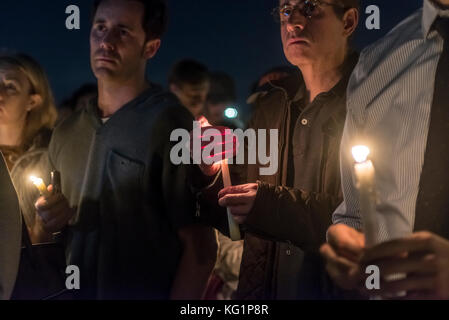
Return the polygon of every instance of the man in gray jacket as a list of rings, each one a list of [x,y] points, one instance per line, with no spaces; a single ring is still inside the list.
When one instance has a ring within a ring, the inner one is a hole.
[[[9,299],[14,286],[17,274],[19,261],[21,242],[21,218],[19,206],[16,193],[10,178],[3,156],[0,156],[0,243],[0,300],[5,300]]]

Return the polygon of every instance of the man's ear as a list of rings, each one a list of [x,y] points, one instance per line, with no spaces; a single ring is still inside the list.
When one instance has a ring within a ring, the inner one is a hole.
[[[27,110],[28,112],[36,108],[41,106],[43,102],[41,95],[37,94],[32,94],[29,99],[27,107]]]
[[[171,93],[176,94],[180,91],[179,87],[176,84],[172,83],[169,85],[169,89]]]
[[[143,53],[144,57],[146,60],[150,59],[154,57],[158,51],[161,45],[161,40],[159,39],[152,39],[154,40],[149,40],[145,43]]]
[[[345,12],[343,19],[344,27],[344,35],[348,37],[349,38],[355,31],[358,25],[359,21],[359,13],[357,9],[353,8],[351,8]]]

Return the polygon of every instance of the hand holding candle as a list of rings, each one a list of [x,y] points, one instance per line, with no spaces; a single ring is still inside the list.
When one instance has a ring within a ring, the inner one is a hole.
[[[229,207],[233,217],[237,223],[241,224],[245,224],[254,207],[259,187],[258,183],[247,183],[249,184],[237,185],[223,188],[218,194],[219,200],[219,205],[223,207]]]
[[[52,241],[54,240],[54,235],[62,231],[68,224],[75,214],[75,210],[71,208],[67,198],[61,193],[61,178],[59,172],[56,171],[51,173],[51,184],[48,189],[41,178],[31,176],[30,179],[39,191],[42,196],[35,202],[36,214],[36,218],[30,234],[33,243],[40,243]]]
[[[241,236],[239,227],[232,215],[231,211],[229,207],[227,207],[228,225],[229,223],[230,238],[234,241],[236,241],[241,240]],[[229,171],[228,163],[228,159],[224,159],[222,162],[222,169],[223,183],[225,188],[230,186],[232,185]]]
[[[228,163],[228,159],[233,157],[235,155],[237,147],[237,140],[235,136],[231,134],[229,129],[225,127],[212,127],[205,118],[200,122],[201,128],[194,129],[191,136],[191,151],[192,157],[200,167],[203,172],[207,175],[212,175],[217,173],[221,166],[224,187],[228,187],[232,185]],[[232,215],[228,206],[227,208],[227,212],[230,237],[233,241],[241,240],[241,236],[239,227]],[[203,152],[207,153],[205,160],[204,157]]]
[[[232,158],[236,154],[237,144],[237,138],[227,127],[219,126],[211,126],[205,118],[202,116],[195,126],[193,131],[191,132],[190,147],[191,158],[193,159],[193,163],[198,165],[202,172],[207,176],[212,176],[218,173],[221,168],[221,164],[222,160]]]

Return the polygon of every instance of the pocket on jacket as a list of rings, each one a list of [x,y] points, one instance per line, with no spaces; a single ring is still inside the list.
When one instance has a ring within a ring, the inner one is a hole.
[[[140,162],[129,158],[114,151],[111,151],[109,155],[106,167],[107,176],[110,183],[111,192],[116,196],[115,201],[120,200],[126,201],[128,206],[132,205],[134,204],[129,203],[130,199],[141,199],[140,197],[143,191],[143,183],[142,185],[145,165]]]

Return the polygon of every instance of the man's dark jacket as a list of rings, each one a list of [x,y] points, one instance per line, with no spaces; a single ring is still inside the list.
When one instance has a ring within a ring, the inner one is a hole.
[[[122,107],[107,122],[103,123],[98,112],[97,99],[93,99],[89,105],[67,119],[55,129],[49,149],[50,171],[55,169],[61,172],[63,193],[67,198],[71,206],[78,209],[66,232],[67,263],[80,267],[81,276],[81,289],[77,294],[82,299],[160,299],[165,300],[169,298],[183,250],[182,243],[178,236],[178,229],[194,223],[195,198],[187,186],[186,175],[187,165],[173,165],[170,156],[172,147],[177,143],[169,141],[174,129],[191,130],[193,118],[172,94],[167,93],[157,86],[152,87]]]
[[[319,246],[326,241],[326,232],[331,223],[332,213],[342,201],[339,155],[340,144],[346,113],[346,87],[351,73],[357,61],[357,54],[352,54],[345,65],[342,79],[332,90],[325,94],[326,103],[331,103],[332,107],[327,119],[322,126],[318,137],[313,137],[314,145],[307,149],[306,159],[320,159],[319,167],[313,163],[303,163],[304,170],[301,174],[301,188],[296,189],[287,187],[289,179],[288,158],[291,133],[291,104],[299,88],[304,85],[301,75],[295,76],[270,84],[266,91],[259,93],[255,101],[255,111],[249,124],[249,128],[258,129],[279,129],[278,151],[279,155],[279,168],[275,175],[267,176],[259,175],[259,165],[232,166],[234,184],[258,182],[259,188],[254,206],[244,227],[244,246],[237,299],[261,300],[278,299],[319,299],[331,297],[322,263],[318,253]],[[282,292],[282,286],[278,283],[283,277],[283,270],[278,266],[289,266],[289,259],[294,259],[297,253],[302,254],[302,266],[297,271],[300,284],[296,296],[291,296],[289,292]],[[201,203],[202,207],[201,214],[206,216],[210,210],[217,217],[214,194],[220,188],[216,186],[203,191]],[[307,171],[309,167],[320,168],[318,172]],[[216,218],[215,225],[223,221]],[[227,228],[221,228],[225,233]]]

